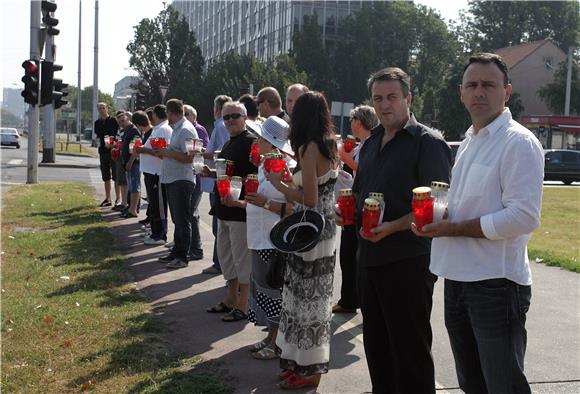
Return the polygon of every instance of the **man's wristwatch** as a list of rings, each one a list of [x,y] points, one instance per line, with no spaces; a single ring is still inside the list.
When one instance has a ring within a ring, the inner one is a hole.
[[[269,210],[270,208],[270,200],[268,200],[264,203],[263,207],[264,209]]]

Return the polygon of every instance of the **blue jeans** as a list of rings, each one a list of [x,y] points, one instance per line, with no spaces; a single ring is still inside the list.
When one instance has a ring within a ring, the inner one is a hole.
[[[470,282],[459,282],[445,279],[445,320],[455,361],[458,380],[461,389],[467,393],[531,393],[530,388],[524,373],[524,361],[527,339],[527,332],[525,328],[526,314],[529,309],[531,297],[531,286],[522,286],[504,278]]]
[[[133,163],[129,171],[127,171],[127,175],[128,193],[136,193],[140,192],[141,186],[141,174],[140,170],[139,163]]]
[[[174,240],[175,244],[171,252],[173,256],[182,260],[187,261],[187,255],[191,241],[192,223],[191,195],[192,195],[195,187],[194,183],[184,180],[180,180],[166,185],[167,191],[167,197],[172,218],[174,225]]]
[[[191,196],[192,223],[192,231],[191,240],[189,248],[189,255],[196,257],[202,257],[203,253],[199,225],[199,213],[198,208],[202,195],[200,183],[197,183]]]
[[[212,218],[212,233],[214,237],[213,259],[212,259],[214,267],[221,271],[221,267],[219,261],[217,250],[217,239],[218,225],[218,221],[217,216],[213,215]],[[213,208],[216,203],[217,195],[214,193],[210,193],[209,196],[210,206]]]

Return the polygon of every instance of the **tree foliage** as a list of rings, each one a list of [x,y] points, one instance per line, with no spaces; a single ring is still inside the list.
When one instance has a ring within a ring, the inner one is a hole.
[[[567,62],[562,62],[555,74],[554,81],[542,87],[538,92],[540,97],[554,114],[563,115],[565,107],[566,77],[567,79]],[[570,97],[570,114],[580,115],[580,82],[578,76],[578,67],[575,63],[572,68],[571,94]]]
[[[133,39],[126,48],[130,55],[129,65],[137,71],[144,82],[135,88],[145,95],[148,106],[161,102],[160,86],[165,85],[169,87],[166,99],[177,97],[193,103],[196,99],[196,91],[201,84],[204,61],[201,51],[197,43],[195,33],[189,30],[188,22],[179,15],[173,6],[169,5],[153,19],[143,19],[135,28],[135,34]]]

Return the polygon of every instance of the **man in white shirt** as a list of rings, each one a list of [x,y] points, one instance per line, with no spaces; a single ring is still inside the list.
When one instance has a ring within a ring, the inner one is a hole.
[[[524,373],[524,360],[527,338],[525,322],[531,299],[531,275],[527,253],[527,245],[532,231],[539,226],[544,168],[543,149],[536,137],[527,129],[513,120],[505,104],[509,99],[513,87],[508,82],[507,67],[499,55],[483,53],[471,56],[465,68],[461,88],[461,100],[470,114],[473,123],[459,149],[452,172],[447,220],[424,226],[421,233],[413,224],[413,231],[420,236],[433,237],[430,268],[433,273],[445,278],[445,320],[455,361],[458,379],[461,389],[469,393],[530,393],[530,388]]]

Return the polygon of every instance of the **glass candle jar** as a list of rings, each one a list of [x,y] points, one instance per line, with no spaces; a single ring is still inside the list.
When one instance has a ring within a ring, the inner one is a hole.
[[[137,137],[133,139],[134,147],[131,153],[135,153],[135,149],[138,148],[142,147],[143,145],[141,138]]]
[[[254,142],[251,146],[250,159],[251,163],[256,166],[259,166],[261,161],[261,156],[258,142]]]
[[[271,170],[272,158],[272,154],[270,153],[268,153],[264,155],[264,169],[266,172],[270,172]]]
[[[163,149],[167,147],[167,142],[165,138],[161,137],[157,137],[159,142],[158,143],[158,147]]]
[[[259,187],[259,183],[257,174],[248,174],[246,178],[245,185],[245,189],[246,193],[257,193],[258,187]]]
[[[284,155],[281,153],[275,153],[271,155],[271,159],[270,170],[273,172],[277,173],[281,172],[284,168],[286,164],[284,159]]]
[[[369,193],[369,198],[372,198],[376,200],[380,203],[380,210],[379,223],[382,223],[384,214],[385,208],[384,196],[383,193],[377,192],[373,192]]]
[[[230,194],[233,200],[238,200],[240,196],[242,187],[242,178],[238,176],[232,176],[230,180]]]
[[[122,140],[118,140],[115,142],[115,146],[113,146],[117,149],[121,149],[123,143]]]
[[[204,163],[203,155],[201,153],[197,153],[194,155],[193,162],[194,172],[198,175],[202,174]]]
[[[375,235],[371,230],[378,226],[379,222],[380,212],[380,202],[372,198],[366,198],[365,201],[363,210],[362,233],[367,237],[372,237]]]
[[[213,159],[214,161],[218,160],[219,157],[221,153],[221,151],[219,150],[213,152]]]
[[[119,150],[114,148],[114,149],[111,150],[111,156],[113,160],[116,160],[119,156]]]
[[[203,140],[199,139],[194,139],[193,142],[193,151],[196,152],[201,152],[203,148]]]
[[[348,135],[345,139],[343,144],[344,150],[345,152],[350,153],[356,146],[356,139],[354,136],[350,135]]]
[[[194,140],[190,138],[189,138],[185,140],[185,148],[187,153],[195,151],[194,150]]]
[[[433,181],[431,184],[432,194],[434,201],[433,218],[433,222],[437,222],[442,220],[444,216],[448,203],[448,196],[449,184],[442,182]]]
[[[230,160],[226,160],[226,175],[231,176],[229,177],[233,176],[235,167],[235,165],[234,161]]]
[[[337,201],[341,214],[343,225],[350,225],[354,224],[355,216],[355,198],[353,194],[351,189],[343,189],[339,191],[339,197]]]
[[[413,208],[414,221],[419,231],[422,231],[423,225],[429,224],[433,222],[433,211],[434,205],[430,187],[418,187],[413,190],[412,210]]]
[[[226,172],[226,160],[221,158],[216,160],[215,161],[216,173],[218,177],[221,176],[227,175]]]
[[[218,191],[218,194],[220,198],[224,198],[230,194],[230,180],[228,176],[226,175],[220,175],[222,176],[218,176],[216,183]]]

